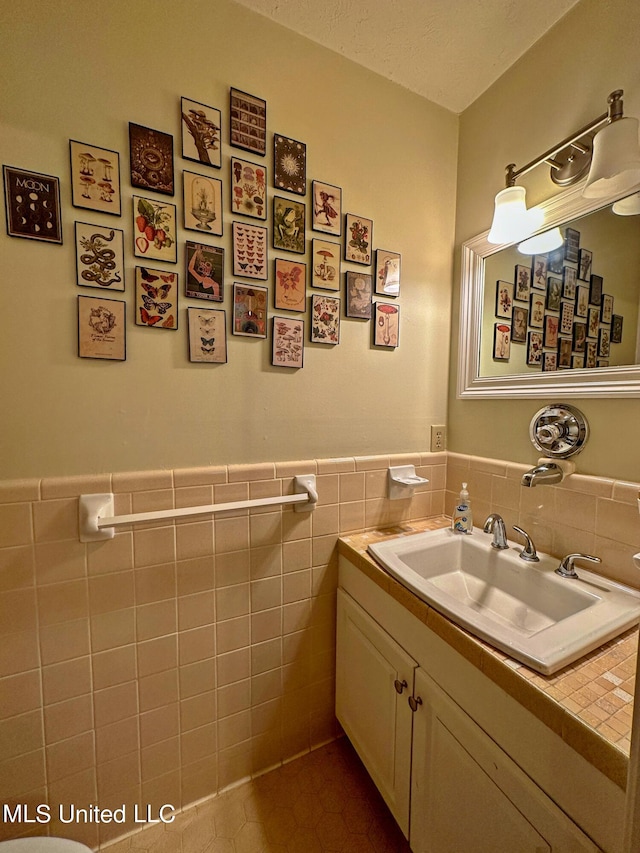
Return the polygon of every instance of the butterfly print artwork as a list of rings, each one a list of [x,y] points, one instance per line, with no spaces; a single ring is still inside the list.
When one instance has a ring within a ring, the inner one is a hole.
[[[178,291],[178,273],[166,273],[160,270],[154,270],[144,267],[136,267],[136,324],[154,328],[177,329]]]
[[[189,358],[191,362],[226,363],[227,359],[226,328],[226,312],[221,309],[202,309],[189,307],[187,311],[189,332]]]

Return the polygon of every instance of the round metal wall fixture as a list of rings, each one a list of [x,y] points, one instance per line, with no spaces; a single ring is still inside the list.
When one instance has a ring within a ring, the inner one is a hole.
[[[589,435],[589,427],[584,415],[576,408],[566,404],[552,404],[541,409],[535,414],[531,422],[529,432],[530,438],[534,446],[546,456],[553,458],[566,458],[580,452]]]

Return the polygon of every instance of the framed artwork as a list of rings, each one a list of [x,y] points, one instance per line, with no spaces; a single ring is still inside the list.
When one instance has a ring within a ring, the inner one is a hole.
[[[257,338],[267,338],[267,287],[234,283],[233,290],[233,334]]]
[[[340,244],[314,238],[312,242],[312,264],[311,287],[328,290],[339,290]]]
[[[56,177],[3,165],[7,234],[11,236],[62,244],[62,232],[59,179]]]
[[[250,151],[261,156],[266,156],[266,101],[258,97],[246,93],[232,87],[230,91],[230,144],[235,147]]]
[[[578,263],[579,257],[580,231],[570,228],[566,228],[564,235],[564,260],[573,263]]]
[[[74,207],[89,209],[118,216],[121,215],[121,193],[119,153],[70,139],[70,156],[72,203]]]
[[[336,236],[341,236],[342,202],[342,188],[314,180],[312,184],[312,229]]]
[[[574,267],[564,266],[563,269],[563,284],[562,297],[568,299],[575,299],[577,282],[577,271]]]
[[[544,325],[545,299],[545,294],[533,290],[530,295],[529,314],[529,325],[533,328],[538,329],[542,329]]]
[[[183,171],[183,191],[184,225],[186,229],[195,230],[208,235],[221,236],[223,231],[222,181],[216,178],[201,175],[187,171]]]
[[[597,364],[598,368],[607,368],[611,365],[609,359],[598,359]]]
[[[273,248],[303,255],[305,251],[305,215],[306,207],[304,203],[276,196],[273,200]]]
[[[558,368],[571,368],[572,364],[572,340],[570,339],[560,338],[558,346]]]
[[[597,365],[597,341],[586,341],[585,364],[585,368],[595,368]]]
[[[581,354],[575,355],[575,353],[572,357],[572,361],[571,365],[572,369],[583,369],[585,365],[585,355]]]
[[[100,297],[78,296],[78,357],[122,361],[126,360],[126,302],[121,300],[107,299]]]
[[[543,343],[544,347],[557,349],[559,328],[559,319],[557,316],[549,314],[545,316],[545,320],[543,338]]]
[[[195,298],[218,302],[222,302],[224,295],[224,249],[192,242],[186,240],[185,247],[186,251],[185,256],[186,267],[185,286],[185,296]]]
[[[373,221],[362,217],[347,213],[345,221],[345,260],[354,263],[366,265],[371,264],[372,260],[372,247]]]
[[[159,193],[174,196],[173,135],[129,122],[129,133],[131,182],[133,187],[151,190]]]
[[[610,354],[610,330],[601,328],[599,332],[598,347],[598,358],[609,358]]]
[[[306,311],[306,263],[277,258],[275,264],[274,308],[300,312]]]
[[[190,307],[187,309],[189,344],[189,361],[200,363],[227,363],[226,312],[222,309],[207,309]]]
[[[194,161],[217,168],[221,168],[221,112],[217,109],[186,98],[181,97],[182,158]]]
[[[370,320],[372,315],[372,304],[373,282],[372,275],[367,273],[362,273],[358,271],[347,271],[346,276],[346,308],[345,312],[347,317],[352,318]]]
[[[531,284],[531,267],[519,264],[515,266],[514,277],[515,288],[514,289],[514,300],[528,303]]]
[[[140,258],[152,258],[158,261],[165,261],[170,264],[178,264],[178,256],[176,244],[176,205],[169,202],[161,202],[151,198],[144,198],[134,194],[133,198],[133,254]]]
[[[589,297],[589,304],[598,306],[601,305],[603,284],[603,278],[598,275],[592,274],[590,278]]]
[[[278,134],[274,134],[274,187],[279,190],[286,191],[302,195],[306,195],[306,144]]]
[[[496,283],[496,293],[495,316],[498,318],[511,319],[513,307],[513,303],[514,285],[509,282],[498,280]]]
[[[542,371],[545,372],[556,371],[558,368],[558,356],[557,351],[551,352],[542,352]]]
[[[239,222],[233,222],[232,230],[233,236],[233,274],[265,281],[268,277],[267,266],[268,257],[267,240],[267,228],[262,226],[249,225]]]
[[[601,303],[601,308],[600,321],[604,324],[610,324],[612,320],[614,301],[614,296],[607,294],[602,294]]]
[[[579,323],[575,322],[573,328],[573,337],[572,344],[574,353],[584,353],[586,348],[586,343],[587,327],[585,323]]]
[[[375,266],[376,272],[376,277],[375,290],[376,294],[392,297],[399,297],[400,289],[400,280],[401,256],[399,253],[381,249],[377,249]]]
[[[560,321],[560,334],[565,335],[572,335],[573,331],[573,325],[575,313],[574,304],[570,302],[561,302]]]
[[[231,204],[233,213],[240,214],[259,219],[267,219],[267,199],[266,190],[267,170],[265,166],[256,164],[232,156],[230,163],[231,181]]]
[[[124,234],[122,230],[75,221],[75,232],[77,285],[102,288],[114,291],[123,291],[125,287],[124,260]]]
[[[137,266],[135,270],[135,294],[136,314],[135,321],[136,325],[162,329],[176,330],[178,326],[178,277],[177,273]]]
[[[340,298],[323,294],[312,294],[311,301],[311,326],[310,339],[312,343],[332,344],[340,344]]]
[[[272,365],[278,367],[303,368],[304,338],[304,320],[295,318],[273,316]]]
[[[543,336],[541,332],[531,331],[528,333],[527,352],[527,365],[532,366],[537,366],[541,365],[543,346]]]
[[[613,314],[612,316],[611,329],[611,333],[610,337],[611,343],[622,343],[623,319],[623,315],[619,315]]]
[[[585,285],[577,285],[576,289],[575,310],[575,316],[582,318],[587,318],[588,314],[589,300],[589,287]]]
[[[374,346],[378,346],[394,348],[398,346],[399,336],[399,306],[377,301],[375,305],[374,323],[373,342]]]
[[[596,307],[589,307],[588,311],[587,330],[587,338],[597,338],[600,324],[600,310]]]
[[[532,272],[531,287],[546,291],[547,275],[547,268],[548,260],[546,255],[534,255],[532,263]]]
[[[494,323],[494,330],[493,359],[506,361],[510,360],[511,326],[501,323]]]
[[[592,252],[589,250],[581,248],[579,249],[578,270],[578,278],[583,281],[589,282],[591,277],[592,257]]]
[[[560,246],[560,247],[549,252],[548,255],[547,270],[548,274],[561,275],[563,270],[564,254],[564,246]]]
[[[511,338],[512,342],[525,343],[526,339],[529,313],[528,309],[514,304],[513,312]]]
[[[552,311],[559,311],[563,286],[562,281],[560,278],[553,276],[548,276],[546,299],[546,309]]]

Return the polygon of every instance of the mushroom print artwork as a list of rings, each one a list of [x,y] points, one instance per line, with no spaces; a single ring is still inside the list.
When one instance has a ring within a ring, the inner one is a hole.
[[[306,144],[275,134],[274,139],[274,186],[278,189],[302,195],[306,194]]]
[[[299,368],[303,367],[304,335],[304,320],[275,316],[273,320],[273,340],[272,365],[280,367]]]
[[[339,290],[340,285],[339,280],[340,258],[341,248],[339,244],[324,240],[312,239],[312,266],[311,287],[328,290]]]
[[[393,348],[398,346],[399,324],[399,308],[395,305],[379,302],[375,302],[375,309],[374,332],[374,345]]]
[[[311,343],[338,344],[340,339],[340,298],[318,294],[313,294],[312,298]]]
[[[221,168],[221,114],[219,110],[183,97],[181,101],[182,135],[182,154],[183,158],[197,161],[203,164]]]
[[[71,181],[73,206],[121,216],[120,175],[119,156],[118,152],[92,146],[85,143],[70,140]]]
[[[258,219],[266,219],[267,215],[266,198],[266,190],[267,172],[265,166],[252,163],[232,156],[231,161],[231,203],[233,212]]]

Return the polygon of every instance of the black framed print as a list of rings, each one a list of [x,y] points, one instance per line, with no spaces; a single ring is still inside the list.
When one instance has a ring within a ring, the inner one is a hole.
[[[3,165],[7,232],[9,236],[18,237],[60,244],[63,242],[60,203],[60,185],[57,177]]]
[[[279,134],[274,134],[274,186],[277,190],[286,191],[300,195],[306,195],[306,144]]]
[[[194,161],[217,168],[221,168],[221,114],[220,110],[192,100],[182,97],[181,104],[182,158]]]
[[[129,133],[131,184],[133,187],[152,190],[159,193],[174,196],[173,136],[165,132],[129,122]]]
[[[120,165],[118,152],[70,139],[70,158],[72,201],[73,206],[119,216],[121,215]]]
[[[230,144],[234,147],[240,148],[262,156],[266,156],[266,101],[254,95],[249,94],[232,87],[230,91]]]

